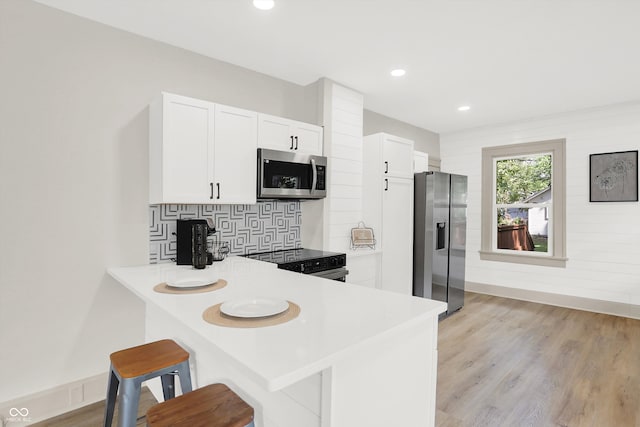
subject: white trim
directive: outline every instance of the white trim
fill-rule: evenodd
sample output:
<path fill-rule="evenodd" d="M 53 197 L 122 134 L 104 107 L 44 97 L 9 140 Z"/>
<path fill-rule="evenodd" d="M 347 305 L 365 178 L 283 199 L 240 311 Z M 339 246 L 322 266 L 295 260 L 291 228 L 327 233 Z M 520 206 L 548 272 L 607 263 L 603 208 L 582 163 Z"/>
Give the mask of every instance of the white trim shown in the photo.
<path fill-rule="evenodd" d="M 502 251 L 483 251 L 479 251 L 480 259 L 486 261 L 507 262 L 523 264 L 553 267 L 558 267 L 565 268 L 568 258 L 564 257 L 542 256 L 532 254 L 533 251 L 525 251 L 528 253 L 515 253 L 518 251 L 512 251 L 506 250 Z"/>
<path fill-rule="evenodd" d="M 7 426 L 11 426 L 12 422 L 10 412 L 12 408 L 25 409 L 29 410 L 26 419 L 14 424 L 21 425 L 39 422 L 105 399 L 108 374 L 104 373 L 58 386 L 50 389 L 0 403 L 0 420 L 7 422 Z"/>
<path fill-rule="evenodd" d="M 636 319 L 640 319 L 640 305 L 629 304 L 588 298 L 569 295 L 549 293 L 533 290 L 516 288 L 472 282 L 465 282 L 465 289 L 466 291 L 532 302 L 574 309 L 606 314 L 631 318 Z"/>

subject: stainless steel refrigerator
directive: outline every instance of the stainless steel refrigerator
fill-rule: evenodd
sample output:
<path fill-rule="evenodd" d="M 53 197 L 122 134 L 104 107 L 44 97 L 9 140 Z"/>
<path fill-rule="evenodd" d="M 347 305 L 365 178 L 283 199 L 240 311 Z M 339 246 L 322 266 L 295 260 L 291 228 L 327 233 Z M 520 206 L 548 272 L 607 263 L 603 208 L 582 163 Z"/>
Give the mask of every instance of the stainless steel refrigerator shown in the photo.
<path fill-rule="evenodd" d="M 444 315 L 449 315 L 463 307 L 464 301 L 466 228 L 467 190 L 467 176 L 436 172 L 423 172 L 414 174 L 414 250 L 413 295 L 447 302 L 448 308 Z"/>

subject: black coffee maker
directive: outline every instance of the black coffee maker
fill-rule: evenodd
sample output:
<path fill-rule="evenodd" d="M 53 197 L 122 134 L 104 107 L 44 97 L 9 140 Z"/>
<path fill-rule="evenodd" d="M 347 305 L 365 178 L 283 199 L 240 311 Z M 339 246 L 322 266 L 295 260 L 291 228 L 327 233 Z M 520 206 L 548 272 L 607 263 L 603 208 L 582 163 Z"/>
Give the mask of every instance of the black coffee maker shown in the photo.
<path fill-rule="evenodd" d="M 178 265 L 193 265 L 194 268 L 201 269 L 213 263 L 213 257 L 212 253 L 207 251 L 207 237 L 215 233 L 215 228 L 210 221 L 203 219 L 179 219 L 177 222 L 176 232 L 177 244 L 177 253 L 176 260 Z"/>

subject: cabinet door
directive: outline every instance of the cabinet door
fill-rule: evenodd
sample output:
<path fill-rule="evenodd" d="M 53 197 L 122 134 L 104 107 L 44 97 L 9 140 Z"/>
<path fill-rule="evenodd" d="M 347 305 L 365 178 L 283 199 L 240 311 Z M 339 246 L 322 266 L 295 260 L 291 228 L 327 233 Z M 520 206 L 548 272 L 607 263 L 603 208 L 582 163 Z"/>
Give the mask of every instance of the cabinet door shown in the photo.
<path fill-rule="evenodd" d="M 323 145 L 323 128 L 319 126 L 298 122 L 296 126 L 293 130 L 294 140 L 294 151 L 295 151 L 307 154 L 318 155 L 318 156 L 322 155 Z"/>
<path fill-rule="evenodd" d="M 214 168 L 214 195 L 213 202 L 223 204 L 256 204 L 257 156 L 257 113 L 232 107 L 215 104 L 215 111 Z"/>
<path fill-rule="evenodd" d="M 406 295 L 412 295 L 413 261 L 413 179 L 386 177 L 383 179 L 382 214 L 382 248 L 381 289 L 394 291 Z"/>
<path fill-rule="evenodd" d="M 373 288 L 378 288 L 380 265 L 380 253 L 371 253 L 365 255 L 359 254 L 356 256 L 349 255 L 347 261 L 349 273 L 346 278 L 346 282 Z"/>
<path fill-rule="evenodd" d="M 424 172 L 428 171 L 428 154 L 423 152 L 415 151 L 414 152 L 414 173 L 417 173 Z"/>
<path fill-rule="evenodd" d="M 162 119 L 162 157 L 161 161 L 162 179 L 161 199 L 154 202 L 167 203 L 210 203 L 210 192 L 209 183 L 213 181 L 211 168 L 213 157 L 212 149 L 214 120 L 213 109 L 213 104 L 207 102 L 189 98 L 166 94 L 163 98 Z"/>
<path fill-rule="evenodd" d="M 283 151 L 293 151 L 307 154 L 322 155 L 323 145 L 323 127 L 274 116 L 263 114 L 258 114 L 258 147 L 267 148 Z"/>
<path fill-rule="evenodd" d="M 290 120 L 264 114 L 258 114 L 258 147 L 284 151 L 294 150 L 295 146 L 293 131 Z"/>
<path fill-rule="evenodd" d="M 399 138 L 395 138 L 391 136 L 385 136 L 383 144 L 383 173 L 386 175 L 399 177 L 412 178 L 413 176 L 413 163 L 414 149 L 412 141 Z"/>

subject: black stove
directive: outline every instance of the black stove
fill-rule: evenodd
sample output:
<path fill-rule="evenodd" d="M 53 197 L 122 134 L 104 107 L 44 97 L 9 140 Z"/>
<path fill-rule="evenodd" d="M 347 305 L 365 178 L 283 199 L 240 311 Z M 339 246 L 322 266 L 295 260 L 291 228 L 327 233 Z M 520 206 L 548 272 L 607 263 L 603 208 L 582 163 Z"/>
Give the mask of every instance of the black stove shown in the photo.
<path fill-rule="evenodd" d="M 310 274 L 335 280 L 345 281 L 345 278 L 348 273 L 346 269 L 346 254 L 311 249 L 297 248 L 298 249 L 281 250 L 270 252 L 257 253 L 245 255 L 248 258 L 277 264 L 278 268 L 305 274 Z"/>

